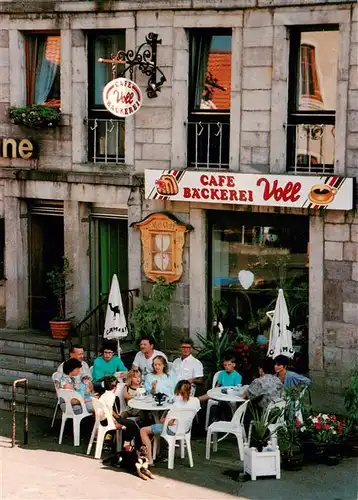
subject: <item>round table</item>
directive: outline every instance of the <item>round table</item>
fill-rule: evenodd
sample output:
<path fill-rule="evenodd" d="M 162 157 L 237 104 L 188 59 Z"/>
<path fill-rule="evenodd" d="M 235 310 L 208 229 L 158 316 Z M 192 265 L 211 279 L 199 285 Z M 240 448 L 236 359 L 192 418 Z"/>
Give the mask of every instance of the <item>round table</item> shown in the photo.
<path fill-rule="evenodd" d="M 243 386 L 239 392 L 231 388 L 224 388 L 228 390 L 227 394 L 223 393 L 221 387 L 216 387 L 211 389 L 207 391 L 207 394 L 210 398 L 220 402 L 235 403 L 241 403 L 246 400 L 241 395 L 245 392 L 246 386 Z"/>

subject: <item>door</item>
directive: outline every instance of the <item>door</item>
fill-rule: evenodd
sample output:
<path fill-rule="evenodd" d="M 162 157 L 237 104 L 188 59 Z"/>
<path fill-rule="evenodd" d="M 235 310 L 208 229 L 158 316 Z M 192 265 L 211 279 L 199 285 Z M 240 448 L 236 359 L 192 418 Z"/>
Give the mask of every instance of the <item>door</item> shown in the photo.
<path fill-rule="evenodd" d="M 29 246 L 29 314 L 31 327 L 35 329 L 47 330 L 49 326 L 48 322 L 57 315 L 57 304 L 47 283 L 47 273 L 56 265 L 60 265 L 64 254 L 64 232 L 63 215 L 60 213 L 48 214 L 30 212 L 30 222 L 29 227 L 30 231 Z"/>
<path fill-rule="evenodd" d="M 121 290 L 128 290 L 128 224 L 127 219 L 109 218 L 101 218 L 93 217 L 92 221 L 91 230 L 91 290 L 92 308 L 96 307 L 109 293 L 109 291 L 113 274 L 117 274 Z"/>

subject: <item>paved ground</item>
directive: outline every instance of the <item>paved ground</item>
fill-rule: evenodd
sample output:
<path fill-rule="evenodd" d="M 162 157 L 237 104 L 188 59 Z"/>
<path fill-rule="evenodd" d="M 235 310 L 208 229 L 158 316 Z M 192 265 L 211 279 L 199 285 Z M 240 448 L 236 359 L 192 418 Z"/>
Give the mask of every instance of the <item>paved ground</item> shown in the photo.
<path fill-rule="evenodd" d="M 174 471 L 168 471 L 166 464 L 160 462 L 154 470 L 156 476 L 155 480 L 146 482 L 123 472 L 107 468 L 100 462 L 85 455 L 89 429 L 84 428 L 81 446 L 75 449 L 72 445 L 72 439 L 70 425 L 65 433 L 63 446 L 57 444 L 58 426 L 52 431 L 47 419 L 36 417 L 30 417 L 30 428 L 29 445 L 10 448 L 10 431 L 11 421 L 9 412 L 0 411 L 0 499 L 5 500 L 60 499 L 75 500 L 79 499 L 96 500 L 118 499 L 123 500 L 190 500 L 282 500 L 286 499 L 305 500 L 357 500 L 358 496 L 356 459 L 344 459 L 338 466 L 332 467 L 317 465 L 310 465 L 297 472 L 289 472 L 283 471 L 281 480 L 270 478 L 241 483 L 233 480 L 223 473 L 229 469 L 241 470 L 240 462 L 236 460 L 237 452 L 234 441 L 225 441 L 219 444 L 219 451 L 209 463 L 204 457 L 205 452 L 203 438 L 193 441 L 194 469 L 188 468 L 186 461 L 176 460 Z M 19 438 L 22 430 L 19 426 Z"/>

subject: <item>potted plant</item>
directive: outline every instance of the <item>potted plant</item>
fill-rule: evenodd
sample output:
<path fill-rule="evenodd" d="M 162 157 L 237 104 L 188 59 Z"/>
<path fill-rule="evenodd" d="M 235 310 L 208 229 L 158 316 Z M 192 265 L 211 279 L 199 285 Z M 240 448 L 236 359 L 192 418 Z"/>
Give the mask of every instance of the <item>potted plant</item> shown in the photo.
<path fill-rule="evenodd" d="M 274 475 L 279 480 L 281 472 L 280 457 L 280 450 L 278 446 L 271 443 L 270 438 L 270 430 L 269 425 L 275 423 L 279 415 L 273 414 L 259 413 L 255 406 L 250 403 L 251 411 L 253 419 L 250 425 L 250 448 L 247 443 L 244 447 L 244 473 L 250 474 L 252 480 L 256 480 L 256 476 L 270 476 Z"/>
<path fill-rule="evenodd" d="M 348 445 L 349 450 L 349 454 L 354 456 L 358 456 L 358 364 L 357 362 L 352 370 L 350 379 L 350 383 L 346 390 L 344 403 L 348 418 L 347 423 L 346 441 Z"/>
<path fill-rule="evenodd" d="M 159 278 L 153 286 L 150 294 L 148 298 L 141 301 L 130 315 L 129 320 L 135 334 L 135 338 L 138 340 L 144 335 L 152 335 L 158 348 L 163 343 L 170 332 L 171 328 L 171 321 L 170 306 L 172 298 L 176 288 L 175 283 L 167 283 L 164 278 Z"/>
<path fill-rule="evenodd" d="M 62 256 L 62 264 L 59 266 L 54 266 L 52 270 L 47 273 L 47 281 L 46 281 L 57 301 L 57 314 L 55 318 L 49 322 L 51 330 L 52 336 L 55 339 L 62 339 L 66 338 L 71 327 L 72 321 L 66 318 L 65 309 L 65 300 L 67 291 L 72 287 L 72 283 L 70 282 L 69 277 L 72 273 L 67 256 Z"/>
<path fill-rule="evenodd" d="M 302 424 L 296 419 L 291 420 L 287 420 L 286 425 L 279 428 L 277 433 L 278 435 L 278 441 L 281 453 L 282 461 L 282 467 L 287 470 L 300 470 L 302 467 L 304 459 L 304 454 L 300 440 L 299 429 Z"/>
<path fill-rule="evenodd" d="M 46 129 L 55 127 L 60 124 L 61 118 L 61 113 L 59 109 L 53 107 L 40 105 L 29 105 L 31 106 L 17 107 L 10 107 L 8 111 L 8 118 L 15 124 L 22 125 L 32 129 Z"/>
<path fill-rule="evenodd" d="M 306 455 L 311 458 L 320 463 L 325 463 L 333 466 L 339 462 L 339 446 L 342 440 L 345 428 L 345 424 L 334 415 L 329 415 L 320 413 L 316 415 L 307 416 L 302 425 L 299 425 L 300 430 L 303 434 L 303 442 Z"/>

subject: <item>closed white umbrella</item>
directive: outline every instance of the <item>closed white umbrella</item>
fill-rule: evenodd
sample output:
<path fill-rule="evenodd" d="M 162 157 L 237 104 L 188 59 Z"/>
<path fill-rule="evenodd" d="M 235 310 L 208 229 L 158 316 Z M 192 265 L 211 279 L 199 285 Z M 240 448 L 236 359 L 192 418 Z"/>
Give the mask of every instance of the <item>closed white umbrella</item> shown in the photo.
<path fill-rule="evenodd" d="M 128 336 L 128 331 L 123 306 L 118 279 L 116 274 L 114 274 L 112 280 L 108 301 L 105 321 L 104 334 L 104 338 L 110 340 L 117 339 L 118 343 L 118 356 L 120 356 L 120 348 L 119 339 Z"/>
<path fill-rule="evenodd" d="M 290 321 L 287 306 L 284 295 L 283 290 L 279 289 L 276 305 L 274 311 L 269 311 L 267 314 L 271 321 L 269 345 L 267 356 L 274 358 L 281 354 L 291 358 L 294 356 L 294 351 L 292 347 L 292 334 L 289 329 Z"/>

